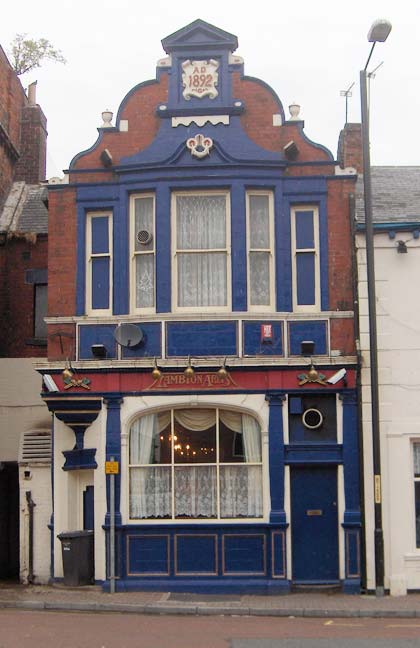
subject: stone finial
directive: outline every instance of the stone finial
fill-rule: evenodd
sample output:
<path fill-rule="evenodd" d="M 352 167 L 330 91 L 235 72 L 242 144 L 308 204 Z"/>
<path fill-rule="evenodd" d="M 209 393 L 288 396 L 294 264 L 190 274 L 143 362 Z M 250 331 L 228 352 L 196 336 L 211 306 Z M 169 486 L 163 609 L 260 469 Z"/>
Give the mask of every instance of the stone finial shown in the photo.
<path fill-rule="evenodd" d="M 289 104 L 290 120 L 288 121 L 301 121 L 300 112 L 301 106 L 295 102 L 293 102 L 290 106 Z"/>
<path fill-rule="evenodd" d="M 112 126 L 111 122 L 113 117 L 113 112 L 108 109 L 107 109 L 101 113 L 103 121 L 103 123 L 100 128 L 111 128 Z"/>

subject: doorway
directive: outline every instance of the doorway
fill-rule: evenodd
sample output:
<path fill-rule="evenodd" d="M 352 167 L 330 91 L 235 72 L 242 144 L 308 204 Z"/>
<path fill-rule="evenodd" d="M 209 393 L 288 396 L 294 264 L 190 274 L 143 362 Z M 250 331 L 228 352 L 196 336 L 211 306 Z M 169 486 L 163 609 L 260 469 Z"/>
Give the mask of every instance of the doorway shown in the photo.
<path fill-rule="evenodd" d="M 0 536 L 0 579 L 8 579 L 19 580 L 19 487 L 18 466 L 17 462 L 0 462 L 0 527 L 1 531 Z"/>
<path fill-rule="evenodd" d="M 292 581 L 297 584 L 320 584 L 337 583 L 339 579 L 338 522 L 337 499 L 337 466 L 300 466 L 291 468 L 291 535 L 292 557 Z"/>

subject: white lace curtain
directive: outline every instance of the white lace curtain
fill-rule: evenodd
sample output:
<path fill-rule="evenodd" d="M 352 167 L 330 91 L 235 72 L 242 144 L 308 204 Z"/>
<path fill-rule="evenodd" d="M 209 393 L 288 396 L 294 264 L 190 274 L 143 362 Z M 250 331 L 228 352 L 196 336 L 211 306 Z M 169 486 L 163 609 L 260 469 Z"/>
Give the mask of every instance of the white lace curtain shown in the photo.
<path fill-rule="evenodd" d="M 177 196 L 177 214 L 176 229 L 177 251 L 178 281 L 178 305 L 182 307 L 207 306 L 223 306 L 227 304 L 226 202 L 226 198 L 222 195 L 196 195 L 192 196 Z"/>
<path fill-rule="evenodd" d="M 162 413 L 144 416 L 133 422 L 130 435 L 130 518 L 153 518 L 172 517 L 172 478 L 174 490 L 174 517 L 211 518 L 217 517 L 217 495 L 219 491 L 220 509 L 220 518 L 248 517 L 260 517 L 262 513 L 262 472 L 261 465 L 219 465 L 219 490 L 217 486 L 217 470 L 215 465 L 203 466 L 188 466 L 152 465 L 154 440 L 171 422 L 171 412 L 167 411 Z M 250 416 L 226 410 L 219 410 L 220 421 L 231 430 L 242 435 L 246 463 L 261 463 L 261 436 L 259 424 Z M 193 410 L 174 410 L 174 418 L 186 429 L 198 431 L 207 429 L 216 424 L 216 410 L 198 408 Z M 137 468 L 132 464 L 143 465 Z"/>

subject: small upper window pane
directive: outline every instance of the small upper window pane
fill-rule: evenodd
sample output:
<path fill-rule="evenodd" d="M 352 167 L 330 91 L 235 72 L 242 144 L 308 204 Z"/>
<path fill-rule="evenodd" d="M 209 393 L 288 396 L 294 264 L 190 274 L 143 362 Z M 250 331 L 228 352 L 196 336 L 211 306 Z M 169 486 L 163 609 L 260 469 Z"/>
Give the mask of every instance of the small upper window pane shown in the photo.
<path fill-rule="evenodd" d="M 314 226 L 313 211 L 296 211 L 295 217 L 296 219 L 296 249 L 312 249 L 315 247 L 314 236 Z"/>
<path fill-rule="evenodd" d="M 93 217 L 91 221 L 92 225 L 92 254 L 109 254 L 109 228 L 108 224 L 109 220 L 108 216 L 98 217 Z"/>
<path fill-rule="evenodd" d="M 153 197 L 145 197 L 135 199 L 135 229 L 134 233 L 135 239 L 135 251 L 142 251 L 153 250 L 154 243 L 153 238 L 154 225 L 153 220 L 154 212 Z M 148 238 L 143 235 L 143 243 L 140 243 L 138 236 L 140 232 L 145 233 L 147 232 L 150 236 L 149 242 L 144 242 Z"/>
<path fill-rule="evenodd" d="M 249 245 L 250 249 L 269 249 L 270 245 L 269 216 L 269 197 L 266 195 L 250 195 L 249 200 L 249 228 L 250 240 Z"/>

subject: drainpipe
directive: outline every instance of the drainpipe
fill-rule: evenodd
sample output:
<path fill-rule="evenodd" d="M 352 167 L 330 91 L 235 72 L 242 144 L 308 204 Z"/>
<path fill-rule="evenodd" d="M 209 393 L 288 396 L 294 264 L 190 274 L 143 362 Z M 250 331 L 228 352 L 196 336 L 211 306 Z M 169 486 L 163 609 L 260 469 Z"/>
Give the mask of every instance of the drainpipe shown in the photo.
<path fill-rule="evenodd" d="M 26 491 L 25 494 L 28 507 L 29 517 L 29 543 L 28 576 L 28 583 L 32 584 L 34 579 L 33 564 L 33 546 L 34 542 L 33 538 L 34 524 L 34 513 L 33 511 L 36 505 L 32 499 L 31 491 Z"/>

